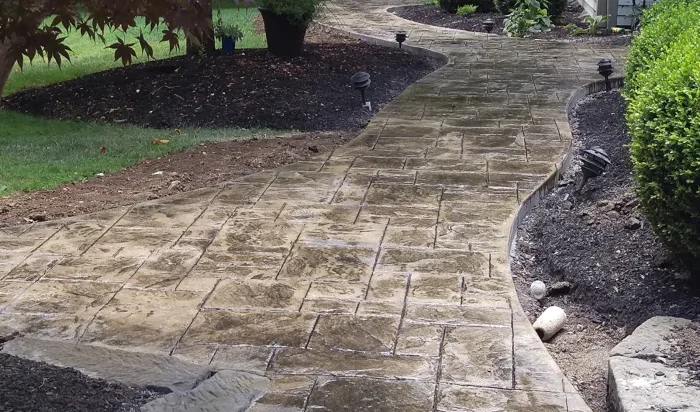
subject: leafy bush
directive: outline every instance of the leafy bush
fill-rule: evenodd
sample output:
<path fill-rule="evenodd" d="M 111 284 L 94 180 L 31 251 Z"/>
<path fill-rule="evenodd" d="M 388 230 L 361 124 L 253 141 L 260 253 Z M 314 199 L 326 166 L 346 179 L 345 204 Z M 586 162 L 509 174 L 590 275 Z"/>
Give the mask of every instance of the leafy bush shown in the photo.
<path fill-rule="evenodd" d="M 650 8 L 645 11 L 642 18 L 642 29 L 639 35 L 634 37 L 629 52 L 625 67 L 626 86 L 625 90 L 628 98 L 632 98 L 640 86 L 637 78 L 640 73 L 648 69 L 670 44 L 674 42 L 680 33 L 684 31 L 700 19 L 700 1 L 694 0 L 665 0 L 657 2 Z"/>
<path fill-rule="evenodd" d="M 275 14 L 287 16 L 287 19 L 293 24 L 300 26 L 306 25 L 310 23 L 324 4 L 326 0 L 257 0 L 254 4 L 258 7 L 271 10 Z"/>
<path fill-rule="evenodd" d="M 539 0 L 518 0 L 516 8 L 509 14 L 504 23 L 504 32 L 513 37 L 523 37 L 529 33 L 535 33 L 539 32 L 550 31 L 553 26 L 544 6 Z"/>
<path fill-rule="evenodd" d="M 541 2 L 548 11 L 548 14 L 553 17 L 557 17 L 564 13 L 568 0 L 542 0 Z M 497 10 L 503 14 L 507 14 L 517 7 L 518 0 L 494 0 L 494 3 Z"/>
<path fill-rule="evenodd" d="M 592 16 L 588 15 L 583 18 L 584 22 L 588 24 L 588 26 L 586 29 L 580 28 L 575 28 L 572 33 L 574 35 L 587 34 L 593 36 L 597 35 L 599 30 L 602 23 L 607 21 L 607 16 L 603 15 Z"/>
<path fill-rule="evenodd" d="M 645 22 L 641 34 L 642 41 L 635 41 L 632 46 L 635 60 L 634 73 L 634 92 L 625 94 L 629 101 L 627 119 L 633 137 L 630 148 L 642 207 L 658 236 L 683 258 L 700 259 L 700 21 L 697 17 L 680 32 L 676 26 L 666 29 L 657 25 L 671 22 L 675 19 L 685 20 L 691 6 L 686 4 L 686 12 L 682 12 L 683 8 L 680 1 L 664 0 L 660 4 L 668 1 L 677 4 L 665 6 L 666 11 Z M 669 35 L 669 31 L 676 34 L 674 40 Z"/>
<path fill-rule="evenodd" d="M 479 11 L 483 13 L 492 12 L 496 10 L 493 0 L 438 0 L 438 4 L 440 8 L 450 13 L 456 13 L 459 7 L 467 5 L 472 5 L 477 6 Z"/>
<path fill-rule="evenodd" d="M 457 14 L 461 16 L 470 15 L 474 13 L 475 13 L 478 8 L 478 6 L 470 4 L 466 4 L 468 5 L 460 6 L 457 10 Z"/>
<path fill-rule="evenodd" d="M 242 39 L 244 35 L 243 32 L 238 25 L 228 22 L 223 20 L 222 14 L 220 9 L 217 9 L 217 17 L 216 21 L 213 26 L 214 30 L 214 35 L 219 38 L 227 36 L 233 37 L 234 41 L 238 41 Z"/>

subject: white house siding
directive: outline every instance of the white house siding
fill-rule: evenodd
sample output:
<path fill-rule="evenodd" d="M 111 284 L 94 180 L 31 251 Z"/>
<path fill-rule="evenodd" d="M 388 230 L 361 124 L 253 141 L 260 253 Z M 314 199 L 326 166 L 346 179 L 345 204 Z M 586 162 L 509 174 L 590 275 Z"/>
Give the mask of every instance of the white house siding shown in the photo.
<path fill-rule="evenodd" d="M 649 7 L 653 2 L 659 0 L 577 0 L 579 3 L 589 15 L 609 15 L 609 22 L 608 26 L 630 27 L 634 22 L 635 9 L 634 4 L 638 7 L 644 6 Z"/>

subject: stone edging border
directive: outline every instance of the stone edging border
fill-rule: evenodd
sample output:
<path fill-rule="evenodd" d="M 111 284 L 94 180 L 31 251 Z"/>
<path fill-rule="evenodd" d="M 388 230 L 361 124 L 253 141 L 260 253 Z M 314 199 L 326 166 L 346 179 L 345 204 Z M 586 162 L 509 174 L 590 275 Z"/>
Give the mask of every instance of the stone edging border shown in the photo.
<path fill-rule="evenodd" d="M 561 177 L 570 167 L 574 157 L 573 145 L 570 145 L 567 149 L 564 157 L 560 165 L 529 195 L 522 201 L 511 224 L 508 240 L 508 254 L 509 271 L 512 261 L 513 251 L 515 247 L 515 241 L 518 229 L 523 220 L 535 206 L 539 204 L 544 197 L 552 191 Z M 568 100 L 566 110 L 569 119 L 575 105 L 584 98 L 592 94 L 607 90 L 605 80 L 600 80 L 589 84 L 576 91 Z M 624 84 L 624 77 L 617 77 L 610 79 L 612 90 L 621 88 Z"/>

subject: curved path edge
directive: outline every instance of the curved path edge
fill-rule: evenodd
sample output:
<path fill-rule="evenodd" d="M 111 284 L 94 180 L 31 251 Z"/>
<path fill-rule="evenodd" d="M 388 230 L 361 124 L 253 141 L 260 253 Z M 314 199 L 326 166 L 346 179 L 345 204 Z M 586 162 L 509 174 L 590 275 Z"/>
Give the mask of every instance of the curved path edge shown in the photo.
<path fill-rule="evenodd" d="M 341 0 L 328 6 L 333 28 L 388 45 L 399 28 L 409 32 L 408 48 L 447 56 L 447 65 L 415 83 L 377 114 L 360 136 L 332 153 L 276 170 L 248 176 L 229 184 L 72 219 L 0 230 L 0 333 L 16 330 L 34 337 L 136 351 L 171 355 L 218 370 L 251 371 L 269 377 L 269 389 L 249 410 L 294 412 L 383 410 L 408 412 L 511 411 L 549 411 L 586 412 L 590 410 L 546 351 L 520 307 L 510 273 L 509 250 L 515 219 L 526 211 L 567 162 L 562 160 L 572 144 L 566 103 L 597 76 L 594 65 L 601 57 L 619 61 L 625 49 L 581 44 L 550 44 L 425 26 L 400 19 L 385 10 L 399 0 Z"/>

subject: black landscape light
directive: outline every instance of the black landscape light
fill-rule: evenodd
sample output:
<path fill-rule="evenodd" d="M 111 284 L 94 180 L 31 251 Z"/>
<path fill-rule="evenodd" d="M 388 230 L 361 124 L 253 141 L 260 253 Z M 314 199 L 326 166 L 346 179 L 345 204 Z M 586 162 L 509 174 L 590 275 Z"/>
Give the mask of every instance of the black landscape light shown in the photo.
<path fill-rule="evenodd" d="M 610 163 L 610 160 L 606 152 L 601 147 L 595 147 L 595 148 L 584 151 L 581 158 L 582 164 L 582 170 L 583 176 L 576 189 L 576 193 L 580 193 L 586 183 L 590 178 L 602 175 L 605 171 Z"/>
<path fill-rule="evenodd" d="M 361 94 L 363 107 L 367 107 L 371 111 L 371 103 L 367 102 L 365 96 L 365 92 L 371 83 L 370 76 L 367 72 L 358 72 L 351 76 L 351 84 L 354 89 L 359 90 Z"/>
<path fill-rule="evenodd" d="M 407 36 L 406 32 L 402 30 L 403 31 L 398 31 L 395 38 L 396 40 L 399 44 L 399 48 L 401 48 L 402 47 L 402 43 L 406 41 L 407 37 Z"/>
<path fill-rule="evenodd" d="M 487 19 L 483 21 L 482 26 L 484 30 L 488 33 L 491 33 L 495 25 L 494 19 L 488 18 Z"/>
<path fill-rule="evenodd" d="M 613 67 L 611 60 L 607 59 L 603 59 L 598 62 L 598 72 L 600 75 L 605 77 L 606 85 L 606 90 L 609 91 L 611 90 L 611 85 L 609 80 L 609 76 L 614 72 Z"/>

